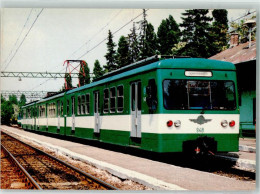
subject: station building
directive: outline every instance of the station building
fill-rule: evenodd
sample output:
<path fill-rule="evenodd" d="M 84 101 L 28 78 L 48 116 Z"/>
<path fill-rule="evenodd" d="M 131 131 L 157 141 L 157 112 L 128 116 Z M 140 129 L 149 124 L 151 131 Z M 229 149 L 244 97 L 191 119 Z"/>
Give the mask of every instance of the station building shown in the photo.
<path fill-rule="evenodd" d="M 234 63 L 237 69 L 237 76 L 239 95 L 240 117 L 240 136 L 255 136 L 256 109 L 256 50 L 257 46 L 256 45 L 256 41 L 248 42 L 239 44 L 239 39 L 238 34 L 231 34 L 230 48 L 223 51 L 209 58 L 218 60 L 231 62 Z"/>

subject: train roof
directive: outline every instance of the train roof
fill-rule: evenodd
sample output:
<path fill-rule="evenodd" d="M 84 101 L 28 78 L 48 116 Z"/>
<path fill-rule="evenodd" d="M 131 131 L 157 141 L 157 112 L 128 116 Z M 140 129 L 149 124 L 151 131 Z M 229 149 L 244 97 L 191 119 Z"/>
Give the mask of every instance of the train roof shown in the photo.
<path fill-rule="evenodd" d="M 150 57 L 141 61 L 132 64 L 119 69 L 109 73 L 95 81 L 89 84 L 70 90 L 66 92 L 55 95 L 50 97 L 44 98 L 36 102 L 37 104 L 43 102 L 63 96 L 65 93 L 69 94 L 89 88 L 102 84 L 120 79 L 126 77 L 152 70 L 157 69 L 188 69 L 193 70 L 191 69 L 204 70 L 220 70 L 235 71 L 236 69 L 234 64 L 229 62 L 209 59 L 199 58 L 186 58 L 188 57 L 180 58 L 175 58 L 172 56 L 163 57 L 156 55 L 157 56 Z M 28 105 L 28 104 L 23 107 Z"/>
<path fill-rule="evenodd" d="M 36 104 L 47 101 L 48 100 L 54 99 L 59 97 L 64 96 L 64 91 L 63 93 L 59 93 L 55 95 L 48 97 L 43 98 L 39 100 L 31 102 L 21 107 L 24 108 L 28 106 L 32 106 L 30 105 Z"/>
<path fill-rule="evenodd" d="M 66 92 L 61 92 L 63 93 L 59 93 L 59 94 L 48 97 L 46 97 L 38 101 L 37 103 L 39 103 L 49 100 L 54 99 L 65 95 L 63 94 Z"/>
<path fill-rule="evenodd" d="M 173 58 L 171 59 L 165 59 L 154 62 L 141 66 L 142 67 L 133 68 L 129 70 L 124 72 L 120 72 L 120 71 L 116 74 L 111 75 L 110 77 L 106 77 L 97 81 L 91 83 L 78 88 L 76 88 L 67 92 L 67 94 L 73 93 L 82 90 L 98 85 L 112 81 L 113 81 L 136 74 L 141 73 L 155 69 L 193 69 L 202 70 L 200 69 L 207 70 L 224 70 L 233 71 L 236 69 L 234 64 L 229 62 L 215 60 L 200 58 Z"/>
<path fill-rule="evenodd" d="M 28 103 L 21 107 L 23 108 L 28 106 L 32 106 L 30 105 L 34 104 L 38 102 L 38 100 L 34 101 Z"/>

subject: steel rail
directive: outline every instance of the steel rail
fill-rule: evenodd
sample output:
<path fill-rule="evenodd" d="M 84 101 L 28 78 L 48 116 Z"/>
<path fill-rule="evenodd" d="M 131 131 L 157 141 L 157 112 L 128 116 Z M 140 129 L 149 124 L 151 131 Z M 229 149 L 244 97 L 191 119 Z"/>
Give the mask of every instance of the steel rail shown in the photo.
<path fill-rule="evenodd" d="M 3 146 L 1 142 L 1 148 L 10 158 L 17 167 L 21 170 L 32 185 L 34 185 L 35 188 L 39 190 L 43 190 L 38 184 L 30 175 L 23 167 L 15 158 L 7 149 L 4 145 Z"/>
<path fill-rule="evenodd" d="M 80 174 L 87 177 L 87 178 L 91 179 L 96 182 L 100 184 L 102 186 L 110 190 L 119 190 L 119 189 L 105 182 L 100 179 L 95 177 L 90 174 L 83 171 L 78 168 L 71 165 L 51 155 L 43 151 L 28 144 L 14 137 L 13 136 L 2 131 L 0 132 L 3 133 L 13 138 L 22 144 L 23 144 L 35 150 L 41 154 L 45 155 L 58 162 L 64 165 L 69 168 L 73 169 L 74 170 Z"/>

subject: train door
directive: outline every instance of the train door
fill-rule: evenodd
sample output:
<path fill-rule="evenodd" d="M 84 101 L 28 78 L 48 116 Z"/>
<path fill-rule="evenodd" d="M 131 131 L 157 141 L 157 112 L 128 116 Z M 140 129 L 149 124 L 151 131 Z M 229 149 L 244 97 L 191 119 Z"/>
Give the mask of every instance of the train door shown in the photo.
<path fill-rule="evenodd" d="M 60 118 L 61 108 L 60 101 L 58 101 L 57 104 L 57 117 L 58 115 L 57 122 L 57 132 L 61 131 L 60 130 Z"/>
<path fill-rule="evenodd" d="M 71 97 L 72 101 L 72 129 L 71 129 L 74 134 L 75 130 L 75 97 L 73 96 Z"/>
<path fill-rule="evenodd" d="M 100 101 L 99 103 L 100 99 L 99 91 L 95 91 L 97 92 L 94 92 L 94 114 L 95 120 L 94 129 L 94 133 L 100 133 Z"/>
<path fill-rule="evenodd" d="M 37 114 L 37 110 L 36 105 L 33 109 L 33 118 L 34 122 L 33 125 L 33 129 L 36 130 L 36 120 Z"/>
<path fill-rule="evenodd" d="M 141 138 L 141 83 L 142 82 L 139 81 L 131 83 L 131 120 L 132 125 L 131 126 L 131 137 L 136 138 Z"/>
<path fill-rule="evenodd" d="M 46 114 L 45 112 L 46 116 L 46 132 L 48 129 L 48 123 L 49 109 L 49 104 L 46 104 Z"/>
<path fill-rule="evenodd" d="M 37 115 L 37 126 L 36 130 L 39 130 L 39 124 L 40 116 L 40 112 L 41 106 L 36 106 L 38 107 L 37 110 L 38 114 Z"/>
<path fill-rule="evenodd" d="M 66 131 L 69 130 L 68 122 L 70 113 L 71 103 L 70 105 L 70 101 L 71 100 L 67 99 L 65 101 L 65 105 L 64 109 L 65 107 L 64 111 L 65 109 L 64 122 L 64 136 L 66 136 L 66 134 L 71 134 Z"/>

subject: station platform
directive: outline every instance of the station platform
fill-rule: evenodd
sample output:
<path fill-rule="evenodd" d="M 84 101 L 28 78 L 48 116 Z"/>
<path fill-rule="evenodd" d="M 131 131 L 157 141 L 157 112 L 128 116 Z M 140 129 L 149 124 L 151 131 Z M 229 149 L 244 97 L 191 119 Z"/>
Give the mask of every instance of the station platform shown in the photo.
<path fill-rule="evenodd" d="M 240 138 L 239 141 L 239 149 L 240 151 L 244 151 L 249 152 L 256 153 L 256 138 Z"/>
<path fill-rule="evenodd" d="M 217 156 L 225 158 L 236 163 L 236 165 L 235 167 L 239 169 L 254 172 L 256 172 L 256 139 L 254 138 L 240 138 L 239 141 L 239 152 L 231 152 L 224 154 L 218 154 Z"/>
<path fill-rule="evenodd" d="M 1 130 L 10 134 L 11 135 L 16 135 L 23 139 L 52 150 L 57 153 L 66 155 L 74 159 L 84 161 L 123 179 L 129 179 L 140 183 L 157 190 L 191 190 L 224 191 L 251 191 L 255 190 L 256 186 L 253 182 L 239 180 L 193 169 L 189 168 L 185 168 L 178 166 L 161 162 L 147 158 L 140 157 L 126 153 L 122 153 L 117 151 L 104 149 L 105 148 L 73 142 L 67 140 L 55 138 L 35 133 L 12 127 L 5 126 L 1 126 Z M 245 145 L 252 146 L 251 140 L 248 141 L 244 139 L 240 141 Z M 242 153 L 244 158 L 246 156 Z M 249 153 L 252 154 L 256 153 Z"/>

